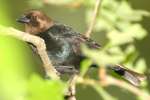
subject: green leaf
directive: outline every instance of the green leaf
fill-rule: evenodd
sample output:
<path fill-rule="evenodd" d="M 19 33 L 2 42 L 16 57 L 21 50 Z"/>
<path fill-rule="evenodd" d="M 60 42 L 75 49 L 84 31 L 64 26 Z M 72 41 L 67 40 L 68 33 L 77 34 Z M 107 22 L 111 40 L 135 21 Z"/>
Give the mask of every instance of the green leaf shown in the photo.
<path fill-rule="evenodd" d="M 100 66 L 104 66 L 110 64 L 115 64 L 124 60 L 124 55 L 119 55 L 107 53 L 108 52 L 101 50 L 103 51 L 93 50 L 92 50 L 84 46 L 82 48 L 84 55 L 85 55 L 91 59 L 93 59 L 91 60 Z"/>
<path fill-rule="evenodd" d="M 117 46 L 114 46 L 108 49 L 108 51 L 109 53 L 117 55 L 124 55 L 124 53 L 121 49 L 121 48 Z"/>
<path fill-rule="evenodd" d="M 30 79 L 28 85 L 28 95 L 27 100 L 65 100 L 62 98 L 64 98 L 63 94 L 64 92 L 64 88 L 65 86 L 61 81 L 57 80 L 45 80 L 36 75 L 33 75 Z"/>
<path fill-rule="evenodd" d="M 124 53 L 125 59 L 124 63 L 131 63 L 135 62 L 138 56 L 138 52 L 137 52 L 135 47 L 132 45 L 128 45 L 125 50 Z M 133 67 L 133 66 L 132 65 L 132 67 Z"/>
<path fill-rule="evenodd" d="M 136 66 L 135 69 L 136 71 L 142 73 L 146 71 L 146 63 L 144 58 L 140 58 L 140 60 L 139 58 L 135 65 Z"/>
<path fill-rule="evenodd" d="M 130 33 L 121 33 L 117 31 L 113 31 L 109 33 L 108 32 L 107 36 L 109 40 L 112 45 L 120 45 L 133 42 L 134 40 L 134 39 Z"/>
<path fill-rule="evenodd" d="M 29 52 L 25 44 L 19 40 L 18 40 L 15 38 L 8 36 L 2 35 L 6 33 L 7 33 L 7 28 L 0 25 L 0 98 L 4 100 L 12 100 L 21 99 L 23 100 L 24 96 L 26 92 L 26 79 L 28 75 L 32 69 L 31 66 L 33 66 L 33 63 L 28 60 L 29 58 L 28 54 Z"/>
<path fill-rule="evenodd" d="M 125 28 L 127 29 L 123 32 L 129 33 L 131 36 L 132 37 L 139 40 L 143 39 L 147 34 L 146 30 L 142 28 L 143 27 L 139 24 L 133 24 L 132 26 L 128 27 Z"/>
<path fill-rule="evenodd" d="M 85 59 L 85 60 L 81 62 L 81 66 L 80 73 L 81 76 L 84 76 L 86 72 L 87 72 L 89 68 L 92 64 L 92 61 L 89 59 Z"/>

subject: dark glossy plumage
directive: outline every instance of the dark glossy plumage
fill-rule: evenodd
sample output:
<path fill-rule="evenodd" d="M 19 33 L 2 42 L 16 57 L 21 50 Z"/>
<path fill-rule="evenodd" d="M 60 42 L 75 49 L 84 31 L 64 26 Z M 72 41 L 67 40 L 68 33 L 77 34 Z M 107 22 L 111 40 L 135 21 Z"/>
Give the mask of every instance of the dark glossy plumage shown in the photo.
<path fill-rule="evenodd" d="M 37 35 L 44 39 L 47 47 L 47 50 L 48 54 L 51 59 L 54 66 L 73 66 L 78 69 L 79 66 L 82 59 L 84 59 L 84 55 L 82 55 L 82 53 L 80 49 L 81 44 L 84 44 L 91 48 L 96 49 L 97 49 L 101 46 L 92 40 L 87 38 L 79 33 L 75 31 L 70 27 L 63 24 L 58 23 L 54 23 L 54 25 L 44 32 L 43 32 Z"/>

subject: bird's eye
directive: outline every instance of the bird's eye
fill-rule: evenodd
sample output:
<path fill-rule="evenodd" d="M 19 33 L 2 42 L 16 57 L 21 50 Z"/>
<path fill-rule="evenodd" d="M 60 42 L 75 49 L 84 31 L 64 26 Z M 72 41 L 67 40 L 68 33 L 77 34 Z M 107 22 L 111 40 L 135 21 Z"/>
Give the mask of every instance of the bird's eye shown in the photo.
<path fill-rule="evenodd" d="M 26 17 L 31 20 L 36 20 L 36 16 L 28 15 Z"/>
<path fill-rule="evenodd" d="M 31 19 L 31 16 L 27 15 L 26 18 Z"/>

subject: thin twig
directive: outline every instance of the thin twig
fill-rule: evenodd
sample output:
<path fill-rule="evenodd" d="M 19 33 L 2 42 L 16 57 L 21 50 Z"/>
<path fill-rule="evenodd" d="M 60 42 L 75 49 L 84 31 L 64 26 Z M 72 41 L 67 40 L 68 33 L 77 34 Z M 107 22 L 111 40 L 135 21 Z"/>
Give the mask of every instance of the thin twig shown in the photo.
<path fill-rule="evenodd" d="M 39 37 L 31 35 L 28 33 L 24 33 L 26 32 L 19 31 L 13 28 L 9 28 L 7 34 L 5 35 L 10 35 L 15 37 L 21 40 L 31 43 L 36 46 L 39 54 L 41 58 L 44 65 L 44 69 L 46 73 L 46 75 L 54 79 L 58 79 L 59 77 L 57 74 L 57 72 L 55 68 L 53 67 L 51 62 L 47 54 L 46 49 L 45 43 L 44 40 Z"/>
<path fill-rule="evenodd" d="M 104 86 L 107 86 L 114 85 L 119 87 L 122 88 L 126 89 L 132 93 L 138 96 L 139 97 L 141 97 L 145 100 L 150 100 L 150 95 L 148 93 L 144 92 L 143 92 L 138 88 L 130 84 L 120 80 L 114 78 L 110 76 L 107 76 L 105 80 L 107 82 L 104 82 L 108 84 Z M 92 79 L 85 79 L 81 77 L 78 77 L 77 79 L 77 83 L 80 83 L 93 86 L 98 84 L 101 85 L 100 82 L 97 81 Z"/>
<path fill-rule="evenodd" d="M 96 21 L 96 16 L 97 18 L 98 13 L 102 0 L 96 0 L 95 5 L 95 7 L 92 15 L 91 24 L 90 22 L 89 27 L 86 33 L 85 32 L 85 36 L 89 38 L 91 34 Z"/>
<path fill-rule="evenodd" d="M 104 87 L 106 84 L 106 79 L 105 81 L 106 77 L 106 69 L 104 67 L 100 67 L 99 70 L 99 76 L 100 82 Z"/>
<path fill-rule="evenodd" d="M 144 92 L 143 92 L 138 88 L 132 85 L 121 80 L 119 80 L 109 76 L 109 78 L 107 75 L 106 82 L 107 80 L 107 85 L 115 85 L 122 88 L 126 89 L 131 92 L 138 96 L 139 97 L 145 98 L 143 99 L 145 100 L 150 100 L 150 95 Z"/>

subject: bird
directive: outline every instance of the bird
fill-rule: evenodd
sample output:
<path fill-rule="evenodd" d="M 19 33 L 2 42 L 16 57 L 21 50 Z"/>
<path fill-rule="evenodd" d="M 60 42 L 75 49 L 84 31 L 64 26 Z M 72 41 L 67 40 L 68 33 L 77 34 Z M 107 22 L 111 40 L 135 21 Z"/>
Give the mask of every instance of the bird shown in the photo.
<path fill-rule="evenodd" d="M 90 38 L 88 38 L 82 34 L 76 31 L 71 27 L 68 25 L 63 24 L 53 20 L 43 12 L 39 10 L 30 10 L 26 12 L 23 15 L 17 19 L 17 21 L 24 24 L 25 26 L 25 32 L 29 33 L 30 34 L 35 35 L 44 39 L 46 46 L 46 50 L 49 57 L 52 63 L 55 67 L 57 71 L 63 74 L 63 73 L 67 73 L 71 74 L 74 73 L 78 73 L 80 68 L 79 66 L 82 61 L 87 58 L 82 52 L 81 47 L 82 43 L 91 49 L 96 49 L 96 50 L 101 48 L 101 45 L 96 42 Z M 109 70 L 110 69 L 128 81 L 135 86 L 139 86 L 141 80 L 145 79 L 145 75 L 138 73 L 120 65 L 116 64 L 117 65 L 108 65 Z M 93 65 L 94 66 L 95 66 L 94 62 Z"/>

